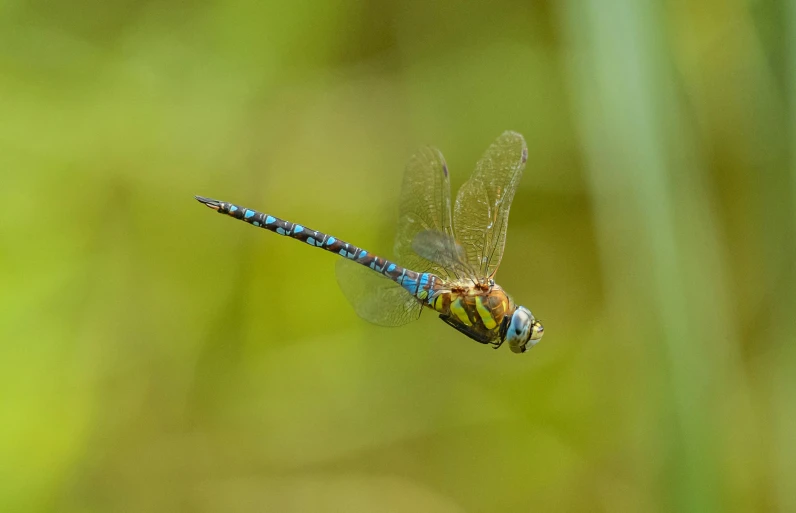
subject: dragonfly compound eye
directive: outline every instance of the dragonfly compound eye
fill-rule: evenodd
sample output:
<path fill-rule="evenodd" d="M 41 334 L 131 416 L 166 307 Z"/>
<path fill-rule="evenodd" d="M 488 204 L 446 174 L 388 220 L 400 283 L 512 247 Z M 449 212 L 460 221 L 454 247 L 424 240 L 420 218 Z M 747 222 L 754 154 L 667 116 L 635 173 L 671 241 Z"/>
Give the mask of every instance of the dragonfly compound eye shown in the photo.
<path fill-rule="evenodd" d="M 519 306 L 514 312 L 511 318 L 506 334 L 506 339 L 512 352 L 519 353 L 523 353 L 535 345 L 541 337 L 543 332 L 543 326 L 534 317 L 532 313 L 525 307 Z"/>

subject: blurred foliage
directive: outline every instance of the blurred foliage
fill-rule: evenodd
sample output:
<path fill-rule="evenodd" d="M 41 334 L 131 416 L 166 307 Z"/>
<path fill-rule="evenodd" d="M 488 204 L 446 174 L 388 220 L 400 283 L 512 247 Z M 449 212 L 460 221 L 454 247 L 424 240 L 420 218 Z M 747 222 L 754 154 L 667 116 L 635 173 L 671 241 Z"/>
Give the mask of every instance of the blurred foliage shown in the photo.
<path fill-rule="evenodd" d="M 8 0 L 0 5 L 0 274 L 0 511 L 450 512 L 607 511 L 796 511 L 796 358 L 794 238 L 796 213 L 796 6 L 786 1 L 637 2 L 632 0 L 539 2 L 331 2 Z M 390 256 L 402 167 L 416 148 L 431 142 L 446 154 L 455 187 L 462 183 L 485 148 L 506 128 L 525 134 L 531 158 L 513 207 L 500 283 L 545 322 L 546 337 L 528 356 L 482 348 L 429 316 L 409 326 L 389 331 L 358 320 L 335 285 L 333 256 L 209 213 L 191 198 L 203 194 L 267 211 Z"/>

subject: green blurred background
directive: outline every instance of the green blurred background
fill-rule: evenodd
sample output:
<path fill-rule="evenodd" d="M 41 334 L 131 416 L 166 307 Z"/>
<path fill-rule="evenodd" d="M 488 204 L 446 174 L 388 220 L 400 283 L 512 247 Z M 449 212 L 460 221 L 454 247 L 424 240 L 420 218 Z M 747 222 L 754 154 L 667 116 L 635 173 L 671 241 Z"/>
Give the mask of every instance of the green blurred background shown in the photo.
<path fill-rule="evenodd" d="M 8 0 L 0 4 L 0 402 L 0 511 L 119 512 L 533 512 L 796 511 L 796 270 L 794 263 L 796 201 L 796 5 L 790 1 L 604 1 L 440 3 L 338 0 L 328 2 Z M 305 224 L 389 257 L 403 167 L 416 148 L 432 143 L 446 154 L 455 188 L 463 182 L 486 147 L 507 128 L 525 134 L 531 156 L 514 203 L 499 283 L 545 322 L 546 338 L 527 356 L 490 350 L 463 337 L 429 315 L 406 328 L 382 329 L 358 319 L 335 284 L 334 256 L 215 215 L 195 202 L 194 193 L 231 201 Z"/>

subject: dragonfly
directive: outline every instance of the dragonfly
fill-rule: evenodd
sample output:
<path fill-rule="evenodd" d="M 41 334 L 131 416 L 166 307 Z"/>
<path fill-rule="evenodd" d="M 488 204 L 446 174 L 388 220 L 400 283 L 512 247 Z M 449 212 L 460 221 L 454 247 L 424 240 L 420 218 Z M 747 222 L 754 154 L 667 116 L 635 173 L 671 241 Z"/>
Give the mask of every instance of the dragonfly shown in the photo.
<path fill-rule="evenodd" d="M 510 207 L 522 175 L 528 156 L 526 143 L 520 134 L 508 130 L 492 143 L 478 163 L 469 179 L 460 188 L 452 208 L 448 166 L 441 152 L 434 147 L 425 147 L 412 156 L 405 169 L 399 205 L 399 220 L 394 246 L 395 260 L 389 260 L 328 234 L 261 212 L 223 201 L 197 196 L 197 200 L 217 212 L 339 255 L 336 270 L 338 284 L 358 315 L 368 321 L 381 326 L 400 326 L 416 320 L 426 308 L 435 311 L 444 322 L 475 341 L 497 348 L 506 342 L 513 353 L 524 353 L 537 344 L 544 334 L 543 325 L 528 308 L 518 305 L 494 280 L 504 252 Z"/>

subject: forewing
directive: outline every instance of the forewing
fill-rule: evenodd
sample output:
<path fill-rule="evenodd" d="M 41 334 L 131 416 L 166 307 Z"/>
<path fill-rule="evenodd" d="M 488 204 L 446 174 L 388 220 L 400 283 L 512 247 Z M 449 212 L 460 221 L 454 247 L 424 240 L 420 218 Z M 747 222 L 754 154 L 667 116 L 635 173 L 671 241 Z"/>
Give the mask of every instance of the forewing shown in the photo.
<path fill-rule="evenodd" d="M 455 236 L 466 252 L 468 262 L 477 270 L 481 278 L 492 278 L 500 264 L 505 243 L 510 206 L 521 178 L 527 157 L 527 147 L 522 135 L 507 130 L 488 149 L 477 165 L 469 180 L 459 190 L 456 200 L 454 214 Z"/>
<path fill-rule="evenodd" d="M 468 262 L 466 253 L 461 245 L 450 235 L 441 232 L 425 230 L 417 233 L 412 244 L 413 251 L 419 256 L 443 267 L 451 274 L 458 278 L 476 278 L 477 273 Z"/>
<path fill-rule="evenodd" d="M 452 237 L 453 233 L 451 214 L 450 186 L 447 166 L 441 152 L 434 148 L 428 147 L 420 150 L 412 157 L 407 165 L 404 175 L 400 200 L 399 219 L 394 249 L 397 262 L 408 269 L 419 272 L 431 272 L 442 277 L 450 276 L 448 270 L 438 262 L 433 262 L 416 253 L 413 247 L 413 243 L 418 233 L 425 231 L 436 231 Z"/>
<path fill-rule="evenodd" d="M 338 283 L 345 296 L 360 317 L 372 323 L 383 326 L 400 326 L 418 319 L 422 310 L 422 303 L 395 282 L 374 271 L 351 260 L 343 258 L 337 260 L 336 273 Z"/>

